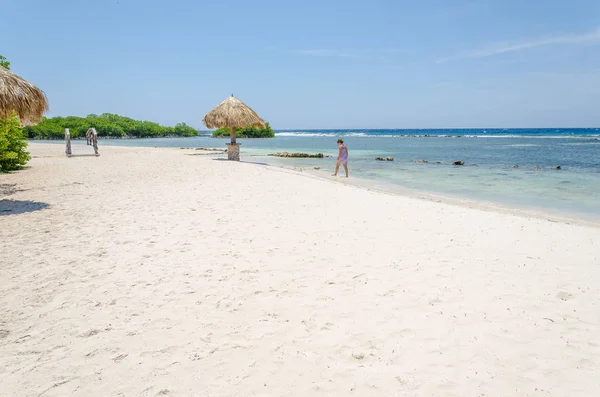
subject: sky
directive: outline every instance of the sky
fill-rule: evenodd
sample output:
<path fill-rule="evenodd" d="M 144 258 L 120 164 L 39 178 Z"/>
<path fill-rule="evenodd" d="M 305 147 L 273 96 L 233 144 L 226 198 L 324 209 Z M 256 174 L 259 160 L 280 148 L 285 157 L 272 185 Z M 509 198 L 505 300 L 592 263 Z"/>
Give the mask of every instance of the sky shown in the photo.
<path fill-rule="evenodd" d="M 371 0 L 367 1 L 293 0 L 218 1 L 192 0 L 0 0 L 3 15 L 0 27 L 0 53 L 10 60 L 12 70 L 44 90 L 50 102 L 48 117 L 110 113 L 171 125 L 182 122 L 203 130 L 202 117 L 232 93 L 277 129 L 457 128 L 600 127 L 600 0 Z"/>

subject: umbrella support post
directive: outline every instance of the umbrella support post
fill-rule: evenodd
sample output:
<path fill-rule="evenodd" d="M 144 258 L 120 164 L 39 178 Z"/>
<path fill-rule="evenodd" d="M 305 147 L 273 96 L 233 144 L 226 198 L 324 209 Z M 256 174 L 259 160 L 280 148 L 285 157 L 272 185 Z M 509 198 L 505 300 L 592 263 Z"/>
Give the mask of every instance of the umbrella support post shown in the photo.
<path fill-rule="evenodd" d="M 228 160 L 235 161 L 240 161 L 240 144 L 236 143 L 227 143 L 227 148 Z"/>

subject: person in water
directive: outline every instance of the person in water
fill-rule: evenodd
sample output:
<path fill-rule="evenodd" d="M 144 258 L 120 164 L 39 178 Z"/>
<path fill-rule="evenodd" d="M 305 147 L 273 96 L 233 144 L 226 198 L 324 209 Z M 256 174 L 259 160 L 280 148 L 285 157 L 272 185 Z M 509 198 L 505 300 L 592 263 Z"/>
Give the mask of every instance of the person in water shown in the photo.
<path fill-rule="evenodd" d="M 346 175 L 347 178 L 348 176 L 348 165 L 347 167 L 348 159 L 348 149 L 344 144 L 343 140 L 342 139 L 338 139 L 337 143 L 339 148 L 337 160 L 334 174 L 331 175 L 336 176 L 337 176 L 340 165 L 340 164 L 343 165 Z"/>

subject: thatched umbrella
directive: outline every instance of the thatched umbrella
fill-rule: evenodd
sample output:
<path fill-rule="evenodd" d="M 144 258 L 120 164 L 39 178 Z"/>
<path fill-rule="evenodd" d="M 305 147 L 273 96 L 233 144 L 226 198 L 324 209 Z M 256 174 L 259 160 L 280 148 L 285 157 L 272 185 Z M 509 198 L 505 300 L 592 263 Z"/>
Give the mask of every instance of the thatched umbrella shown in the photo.
<path fill-rule="evenodd" d="M 230 128 L 230 132 L 231 142 L 228 146 L 228 159 L 239 161 L 239 144 L 236 143 L 236 128 L 242 128 L 250 126 L 265 128 L 265 122 L 252 109 L 236 98 L 233 95 L 222 102 L 215 108 L 206 114 L 202 122 L 208 128 Z"/>
<path fill-rule="evenodd" d="M 14 111 L 24 124 L 32 125 L 41 120 L 43 114 L 48 110 L 49 106 L 44 92 L 27 81 L 1 66 L 0 67 L 0 119 L 10 118 Z"/>

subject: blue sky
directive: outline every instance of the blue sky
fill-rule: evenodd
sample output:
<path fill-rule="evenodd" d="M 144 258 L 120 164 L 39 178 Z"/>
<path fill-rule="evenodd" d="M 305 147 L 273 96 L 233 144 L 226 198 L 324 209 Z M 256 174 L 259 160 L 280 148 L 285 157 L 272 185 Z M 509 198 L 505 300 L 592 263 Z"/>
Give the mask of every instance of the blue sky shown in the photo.
<path fill-rule="evenodd" d="M 49 116 L 111 112 L 170 125 L 183 121 L 200 129 L 203 115 L 232 93 L 252 107 L 276 129 L 328 128 L 591 127 L 600 127 L 600 0 L 484 0 L 290 1 L 94 0 L 3 0 L 0 52 L 11 61 L 12 70 L 45 90 L 51 105 Z"/>

